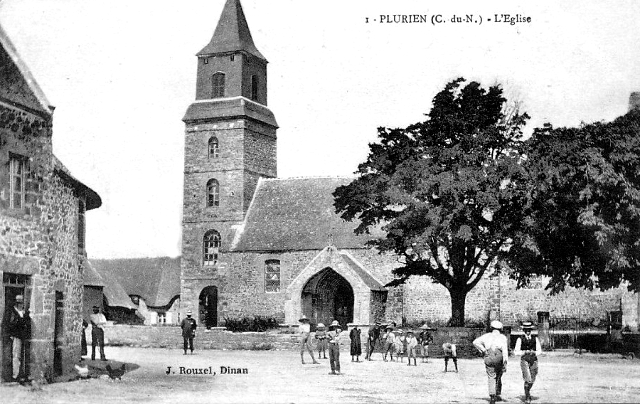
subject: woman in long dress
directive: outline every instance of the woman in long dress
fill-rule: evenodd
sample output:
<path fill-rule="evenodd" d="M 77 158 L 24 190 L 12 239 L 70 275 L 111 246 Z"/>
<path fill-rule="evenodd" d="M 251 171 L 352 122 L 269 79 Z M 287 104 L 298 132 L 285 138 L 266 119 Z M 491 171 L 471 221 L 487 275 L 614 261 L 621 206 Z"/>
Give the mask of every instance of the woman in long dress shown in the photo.
<path fill-rule="evenodd" d="M 359 362 L 359 357 L 361 354 L 361 330 L 354 326 L 350 332 L 349 336 L 351 341 L 350 348 L 350 353 L 352 357 L 352 362 Z M 355 356 L 355 361 L 354 359 Z"/>

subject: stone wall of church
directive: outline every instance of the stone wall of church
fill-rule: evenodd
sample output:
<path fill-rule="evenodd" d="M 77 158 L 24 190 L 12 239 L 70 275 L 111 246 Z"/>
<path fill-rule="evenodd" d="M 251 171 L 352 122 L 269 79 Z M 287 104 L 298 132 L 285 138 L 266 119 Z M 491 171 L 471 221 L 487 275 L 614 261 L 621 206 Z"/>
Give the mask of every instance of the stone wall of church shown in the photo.
<path fill-rule="evenodd" d="M 55 376 L 53 367 L 54 361 L 55 300 L 57 291 L 62 293 L 62 329 L 58 332 L 62 358 L 61 362 L 63 374 L 73 374 L 73 364 L 80 358 L 80 340 L 83 291 L 83 253 L 79 252 L 77 235 L 79 202 L 72 187 L 53 172 L 53 162 L 51 152 L 51 126 L 49 122 L 31 114 L 0 104 L 0 158 L 7 158 L 9 153 L 25 157 L 28 161 L 25 206 L 20 209 L 9 209 L 8 204 L 8 175 L 9 165 L 4 161 L 0 162 L 1 181 L 0 204 L 0 276 L 25 275 L 28 281 L 25 292 L 25 304 L 32 318 L 32 337 L 29 354 L 30 362 L 30 376 L 36 380 L 51 379 Z M 0 324 L 5 311 L 5 288 L 0 289 Z"/>
<path fill-rule="evenodd" d="M 605 319 L 608 311 L 620 310 L 621 305 L 625 303 L 625 324 L 637 330 L 638 318 L 637 312 L 638 297 L 620 288 L 604 292 L 589 291 L 570 288 L 556 296 L 549 296 L 541 282 L 534 281 L 528 289 L 515 290 L 516 283 L 505 274 L 495 275 L 486 275 L 467 296 L 465 315 L 467 321 L 474 324 L 485 323 L 493 319 L 501 319 L 505 324 L 517 326 L 521 321 L 530 320 L 537 321 L 537 311 L 549 311 L 552 318 L 568 317 L 597 322 L 598 319 Z M 274 317 L 283 322 L 285 301 L 291 298 L 287 293 L 287 288 L 306 266 L 318 255 L 320 250 L 273 253 L 221 253 L 221 263 L 214 269 L 203 269 L 199 277 L 211 277 L 207 280 L 183 280 L 184 284 L 191 290 L 196 301 L 200 290 L 209 285 L 217 286 L 219 291 L 219 319 L 258 315 Z M 381 299 L 371 299 L 372 318 L 399 323 L 404 319 L 409 322 L 447 323 L 451 315 L 450 293 L 441 285 L 434 283 L 426 277 L 415 277 L 401 287 L 390 288 L 385 297 L 384 311 L 379 307 Z M 385 284 L 393 279 L 392 269 L 398 265 L 394 257 L 380 254 L 372 249 L 352 249 L 347 252 L 365 267 L 380 283 Z M 281 286 L 278 292 L 265 292 L 265 262 L 272 259 L 280 260 Z"/>

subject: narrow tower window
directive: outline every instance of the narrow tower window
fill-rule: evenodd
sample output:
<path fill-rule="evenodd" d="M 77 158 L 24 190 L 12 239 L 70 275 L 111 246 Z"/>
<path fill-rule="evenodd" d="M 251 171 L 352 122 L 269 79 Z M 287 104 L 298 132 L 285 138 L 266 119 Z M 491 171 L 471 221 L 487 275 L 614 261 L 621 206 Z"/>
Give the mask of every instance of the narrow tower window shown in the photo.
<path fill-rule="evenodd" d="M 259 84 L 258 80 L 258 76 L 254 75 L 252 75 L 251 90 L 251 99 L 257 101 L 258 99 L 258 84 Z"/>
<path fill-rule="evenodd" d="M 265 263 L 265 292 L 272 292 L 270 293 L 280 292 L 280 277 L 280 260 L 266 260 Z"/>
<path fill-rule="evenodd" d="M 220 234 L 215 230 L 210 230 L 205 233 L 203 240 L 203 265 L 208 266 L 212 266 L 216 264 L 218 258 L 218 254 L 220 246 Z"/>
<path fill-rule="evenodd" d="M 215 137 L 211 137 L 208 142 L 208 157 L 211 158 L 218 158 L 219 156 L 219 143 L 217 138 Z"/>
<path fill-rule="evenodd" d="M 207 183 L 207 207 L 219 206 L 219 182 L 215 179 L 210 179 Z"/>
<path fill-rule="evenodd" d="M 212 77 L 212 98 L 221 98 L 225 96 L 225 73 L 217 72 Z"/>

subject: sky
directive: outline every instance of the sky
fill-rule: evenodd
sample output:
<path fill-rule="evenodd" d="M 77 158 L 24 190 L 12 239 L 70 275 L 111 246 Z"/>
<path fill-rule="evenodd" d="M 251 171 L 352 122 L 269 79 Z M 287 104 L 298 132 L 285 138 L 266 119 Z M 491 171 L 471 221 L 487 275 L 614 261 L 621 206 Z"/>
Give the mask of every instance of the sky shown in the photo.
<path fill-rule="evenodd" d="M 441 1 L 405 0 L 383 1 L 241 0 L 257 48 L 268 60 L 268 105 L 278 121 L 278 177 L 350 176 L 367 156 L 369 143 L 376 141 L 376 127 L 402 127 L 423 120 L 434 95 L 450 80 L 460 77 L 490 85 L 501 83 L 510 99 L 518 101 L 531 117 L 528 132 L 548 121 L 555 126 L 576 126 L 583 122 L 608 121 L 627 112 L 630 91 L 640 91 L 640 2 L 635 0 L 601 1 Z M 210 41 L 225 0 L 190 0 L 185 2 L 157 0 L 0 0 L 0 22 L 54 107 L 53 151 L 76 177 L 101 195 L 103 206 L 87 213 L 87 251 L 90 258 L 174 257 L 180 255 L 184 137 L 183 113 L 195 99 L 196 53 Z M 427 15 L 427 23 L 382 23 L 396 15 Z M 503 13 L 532 19 L 530 23 L 496 23 L 496 13 L 501 20 Z M 468 15 L 480 23 L 453 23 L 451 18 Z M 432 16 L 437 16 L 446 23 L 432 24 Z"/>

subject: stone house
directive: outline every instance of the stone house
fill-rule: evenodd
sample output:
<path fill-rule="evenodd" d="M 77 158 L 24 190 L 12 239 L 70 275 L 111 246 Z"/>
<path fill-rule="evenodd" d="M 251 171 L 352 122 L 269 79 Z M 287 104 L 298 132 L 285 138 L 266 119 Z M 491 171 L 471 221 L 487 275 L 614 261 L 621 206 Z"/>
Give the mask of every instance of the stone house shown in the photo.
<path fill-rule="evenodd" d="M 107 319 L 112 321 L 129 323 L 136 319 L 131 316 L 131 308 L 146 325 L 167 325 L 179 323 L 180 293 L 180 258 L 158 257 L 160 258 L 108 259 L 92 259 L 91 263 L 101 275 L 103 279 L 108 279 L 108 294 L 105 310 Z M 123 313 L 123 309 L 129 309 L 128 313 Z"/>
<path fill-rule="evenodd" d="M 101 200 L 98 194 L 75 178 L 52 153 L 53 109 L 4 31 L 0 27 L 0 272 L 4 284 L 0 291 L 0 351 L 2 355 L 2 381 L 11 379 L 11 341 L 7 335 L 5 313 L 12 308 L 17 294 L 25 297 L 25 309 L 29 311 L 32 322 L 31 338 L 26 345 L 26 369 L 31 378 L 52 380 L 75 373 L 73 366 L 80 358 L 80 345 L 82 325 L 84 273 L 87 267 L 85 236 L 85 212 L 100 207 Z"/>
<path fill-rule="evenodd" d="M 344 222 L 334 211 L 332 194 L 336 187 L 350 182 L 351 178 L 277 178 L 276 146 L 278 125 L 267 103 L 267 60 L 256 48 L 239 0 L 227 0 L 210 43 L 197 54 L 196 100 L 188 108 L 185 115 L 185 148 L 181 285 L 182 312 L 192 308 L 198 321 L 210 326 L 219 326 L 225 317 L 268 316 L 293 325 L 303 313 L 314 323 L 336 319 L 343 323 L 370 324 L 375 321 L 446 322 L 451 314 L 449 294 L 445 288 L 425 278 L 416 278 L 399 287 L 384 286 L 393 279 L 392 269 L 398 265 L 396 257 L 379 253 L 365 246 L 368 237 L 352 234 L 356 224 Z M 491 273 L 486 276 L 467 297 L 466 319 L 481 322 L 497 318 L 514 325 L 523 320 L 538 320 L 538 312 L 549 312 L 552 317 L 576 317 L 596 321 L 624 307 L 626 325 L 638 329 L 638 297 L 621 288 L 602 293 L 572 290 L 551 298 L 544 290 L 544 279 L 536 280 L 529 289 L 518 290 L 505 273 Z"/>

